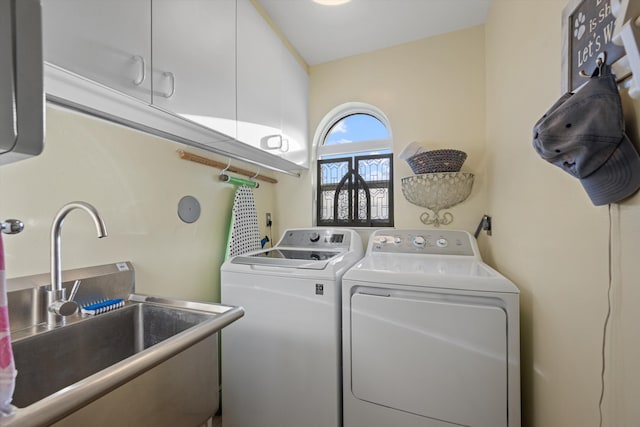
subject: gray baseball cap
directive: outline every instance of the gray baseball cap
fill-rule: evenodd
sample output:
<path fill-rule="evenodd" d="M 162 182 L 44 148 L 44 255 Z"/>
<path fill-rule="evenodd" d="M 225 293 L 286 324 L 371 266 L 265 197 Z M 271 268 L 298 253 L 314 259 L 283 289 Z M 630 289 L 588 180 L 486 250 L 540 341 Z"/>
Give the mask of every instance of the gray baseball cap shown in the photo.
<path fill-rule="evenodd" d="M 567 93 L 560 98 L 535 125 L 533 131 L 533 146 L 541 157 L 579 179 L 594 205 L 604 205 L 620 201 L 630 196 L 640 188 L 640 157 L 624 131 L 624 121 L 620 96 L 617 87 L 615 75 L 611 74 L 609 66 L 604 65 L 598 76 L 591 77 L 585 85 L 575 93 Z"/>

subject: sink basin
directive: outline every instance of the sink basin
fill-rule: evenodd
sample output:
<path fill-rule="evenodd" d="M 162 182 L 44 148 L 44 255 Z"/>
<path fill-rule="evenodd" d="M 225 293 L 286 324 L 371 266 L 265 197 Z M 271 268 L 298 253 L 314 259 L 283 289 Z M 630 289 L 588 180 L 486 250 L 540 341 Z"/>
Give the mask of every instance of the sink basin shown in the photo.
<path fill-rule="evenodd" d="M 207 320 L 216 316 L 212 313 L 196 312 L 167 307 L 144 304 L 132 304 L 123 308 L 21 340 L 13 343 L 14 356 L 18 373 L 14 395 L 13 404 L 19 408 L 27 406 L 62 389 Z"/>
<path fill-rule="evenodd" d="M 132 294 L 124 307 L 97 316 L 75 315 L 69 317 L 69 324 L 55 329 L 32 331 L 27 336 L 15 338 L 12 344 L 18 375 L 12 404 L 17 407 L 14 414 L 0 419 L 0 427 L 20 425 L 30 426 L 49 425 L 92 425 L 97 417 L 106 425 L 116 425 L 124 419 L 135 425 L 173 426 L 202 424 L 216 412 L 218 401 L 217 332 L 244 314 L 243 308 L 212 304 L 175 300 Z"/>

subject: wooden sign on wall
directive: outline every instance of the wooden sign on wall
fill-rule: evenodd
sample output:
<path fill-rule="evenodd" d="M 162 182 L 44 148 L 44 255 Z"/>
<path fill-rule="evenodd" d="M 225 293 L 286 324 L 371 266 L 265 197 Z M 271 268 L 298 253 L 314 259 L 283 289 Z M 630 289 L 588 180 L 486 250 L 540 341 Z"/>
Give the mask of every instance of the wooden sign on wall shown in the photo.
<path fill-rule="evenodd" d="M 606 62 L 610 65 L 614 64 L 625 55 L 624 48 L 613 43 L 612 39 L 614 30 L 615 18 L 611 9 L 611 0 L 571 0 L 564 10 L 562 27 L 563 39 L 563 56 L 562 60 L 563 70 L 562 88 L 563 92 L 575 90 L 585 83 L 587 79 L 580 72 L 590 76 L 597 67 L 597 58 L 603 54 L 606 56 Z"/>

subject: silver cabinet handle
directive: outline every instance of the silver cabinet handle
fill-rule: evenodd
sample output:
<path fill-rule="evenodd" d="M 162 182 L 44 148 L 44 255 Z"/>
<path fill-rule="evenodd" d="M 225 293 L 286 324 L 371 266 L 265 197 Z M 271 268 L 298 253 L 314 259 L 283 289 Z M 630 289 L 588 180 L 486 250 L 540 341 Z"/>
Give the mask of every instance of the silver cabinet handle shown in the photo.
<path fill-rule="evenodd" d="M 163 76 L 169 79 L 170 79 L 171 87 L 170 92 L 166 93 L 161 94 L 166 98 L 170 98 L 174 95 L 175 91 L 175 77 L 174 73 L 166 71 L 164 73 L 163 71 Z"/>
<path fill-rule="evenodd" d="M 141 66 L 141 72 L 139 75 L 140 77 L 133 80 L 133 84 L 136 86 L 140 86 L 146 79 L 146 63 L 144 58 L 140 55 L 135 55 L 132 59 L 136 62 L 140 62 Z"/>
<path fill-rule="evenodd" d="M 262 149 L 269 150 L 274 150 L 282 148 L 283 140 L 282 135 L 278 134 L 273 134 L 271 135 L 267 135 L 261 138 L 260 144 Z"/>

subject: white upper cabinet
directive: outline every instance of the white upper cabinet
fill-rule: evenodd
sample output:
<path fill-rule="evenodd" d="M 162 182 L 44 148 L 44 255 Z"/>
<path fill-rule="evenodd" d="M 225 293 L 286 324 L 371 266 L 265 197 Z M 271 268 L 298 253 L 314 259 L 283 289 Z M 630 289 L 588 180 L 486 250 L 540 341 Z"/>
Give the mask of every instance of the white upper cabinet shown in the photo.
<path fill-rule="evenodd" d="M 236 137 L 236 70 L 235 57 L 236 47 L 236 0 L 153 0 L 152 20 L 153 24 L 152 43 L 153 48 L 152 95 L 153 104 L 187 119 L 223 133 L 231 138 Z"/>
<path fill-rule="evenodd" d="M 0 165 L 16 162 L 40 154 L 44 146 L 45 109 L 43 95 L 43 70 L 41 8 L 41 0 L 0 0 L 0 75 L 4 76 L 0 82 Z"/>
<path fill-rule="evenodd" d="M 309 82 L 307 72 L 296 60 L 278 36 L 254 7 L 249 0 L 237 0 L 237 136 L 238 140 L 305 167 L 308 166 L 308 90 Z"/>
<path fill-rule="evenodd" d="M 280 97 L 282 82 L 281 64 L 282 44 L 280 40 L 249 0 L 237 0 L 237 101 L 238 139 L 243 142 L 259 148 L 266 148 L 267 138 L 280 136 L 281 122 L 280 105 L 281 101 Z"/>
<path fill-rule="evenodd" d="M 44 32 L 45 84 L 47 100 L 169 139 L 228 156 L 285 171 L 308 168 L 307 120 L 309 83 L 307 72 L 294 58 L 278 36 L 249 0 L 43 0 Z"/>
<path fill-rule="evenodd" d="M 3 58 L 0 62 L 0 75 L 6 76 L 0 84 L 0 153 L 10 151 L 15 143 L 17 135 L 16 122 L 16 107 L 14 77 L 14 62 L 12 58 L 14 56 L 11 8 L 11 3 L 5 0 L 4 2 L 0 2 L 0 54 Z"/>
<path fill-rule="evenodd" d="M 151 102 L 151 0 L 46 0 L 42 2 L 44 58 L 47 62 L 144 101 Z"/>
<path fill-rule="evenodd" d="M 289 161 L 308 167 L 309 160 L 308 125 L 309 85 L 309 77 L 307 73 L 290 53 L 286 50 L 283 58 L 282 81 L 286 83 L 281 94 L 281 103 L 282 125 L 283 145 L 280 150 Z"/>

